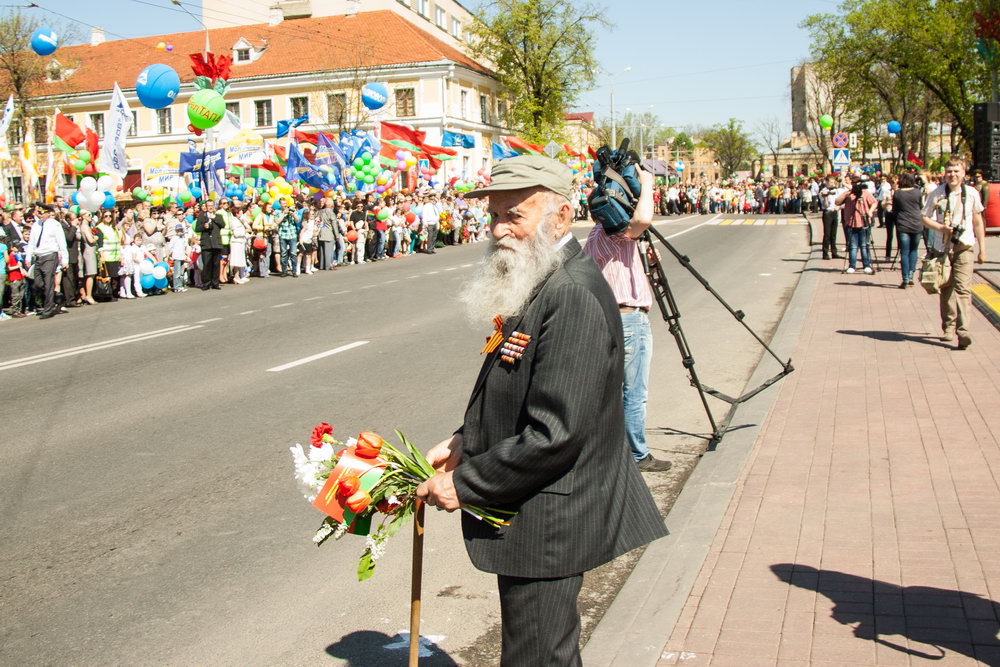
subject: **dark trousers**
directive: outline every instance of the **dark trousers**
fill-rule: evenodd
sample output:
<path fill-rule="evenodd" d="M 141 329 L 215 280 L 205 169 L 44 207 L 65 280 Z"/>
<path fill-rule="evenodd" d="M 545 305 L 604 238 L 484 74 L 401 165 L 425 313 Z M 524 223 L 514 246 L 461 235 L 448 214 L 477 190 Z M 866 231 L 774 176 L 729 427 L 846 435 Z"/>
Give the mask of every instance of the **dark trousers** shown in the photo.
<path fill-rule="evenodd" d="M 62 272 L 61 283 L 61 290 L 64 302 L 74 303 L 78 301 L 79 297 L 77 289 L 77 278 L 79 267 L 78 263 L 72 263 Z"/>
<path fill-rule="evenodd" d="M 201 280 L 203 288 L 214 287 L 219 287 L 220 283 L 220 269 L 221 249 L 203 249 L 201 255 L 203 264 Z"/>
<path fill-rule="evenodd" d="M 534 579 L 498 575 L 502 623 L 502 644 L 501 667 L 557 667 L 582 665 L 579 648 L 580 619 L 577 607 L 577 598 L 583 582 L 583 574 L 563 578 L 553 579 Z"/>
<path fill-rule="evenodd" d="M 41 287 L 44 295 L 44 306 L 41 314 L 46 315 L 54 315 L 58 308 L 55 299 L 55 275 L 59 267 L 59 262 L 58 253 L 51 253 L 44 256 L 34 258 L 35 268 L 35 285 Z"/>
<path fill-rule="evenodd" d="M 892 211 L 885 211 L 884 220 L 884 227 L 885 225 L 887 235 L 885 249 L 885 258 L 891 260 L 893 251 L 893 242 L 895 237 L 896 221 L 896 214 Z"/>
<path fill-rule="evenodd" d="M 435 248 L 439 229 L 438 225 L 428 225 L 426 230 L 427 232 L 427 243 L 426 252 L 431 254 L 435 252 Z"/>
<path fill-rule="evenodd" d="M 823 225 L 823 229 L 822 250 L 824 257 L 830 256 L 837 257 L 837 248 L 836 244 L 837 230 L 839 223 L 839 211 L 833 210 L 825 210 L 822 215 Z"/>

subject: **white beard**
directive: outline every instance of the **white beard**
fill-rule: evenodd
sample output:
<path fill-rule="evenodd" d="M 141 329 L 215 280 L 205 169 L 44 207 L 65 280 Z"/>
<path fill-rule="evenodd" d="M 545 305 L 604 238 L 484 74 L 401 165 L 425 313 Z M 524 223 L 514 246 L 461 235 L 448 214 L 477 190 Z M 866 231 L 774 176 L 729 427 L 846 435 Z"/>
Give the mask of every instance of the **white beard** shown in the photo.
<path fill-rule="evenodd" d="M 499 240 L 491 236 L 483 263 L 460 297 L 465 306 L 467 314 L 474 323 L 489 322 L 498 314 L 506 320 L 521 314 L 533 291 L 560 263 L 560 252 L 550 234 L 549 222 L 542 222 L 532 238 L 521 241 L 509 237 Z"/>

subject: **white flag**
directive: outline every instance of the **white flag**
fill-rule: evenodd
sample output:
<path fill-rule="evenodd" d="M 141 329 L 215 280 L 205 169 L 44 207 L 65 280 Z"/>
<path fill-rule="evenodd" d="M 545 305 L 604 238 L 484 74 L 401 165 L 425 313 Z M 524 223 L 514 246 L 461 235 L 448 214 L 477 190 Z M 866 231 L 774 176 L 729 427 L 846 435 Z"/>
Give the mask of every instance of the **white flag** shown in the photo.
<path fill-rule="evenodd" d="M 8 99 L 3 114 L 2 119 L 0 119 L 0 135 L 6 135 L 10 124 L 14 108 L 14 98 L 12 93 Z"/>
<path fill-rule="evenodd" d="M 100 170 L 124 178 L 128 171 L 125 150 L 127 134 L 132 122 L 132 115 L 131 110 L 117 82 L 115 82 L 109 114 L 109 124 L 100 153 Z"/>

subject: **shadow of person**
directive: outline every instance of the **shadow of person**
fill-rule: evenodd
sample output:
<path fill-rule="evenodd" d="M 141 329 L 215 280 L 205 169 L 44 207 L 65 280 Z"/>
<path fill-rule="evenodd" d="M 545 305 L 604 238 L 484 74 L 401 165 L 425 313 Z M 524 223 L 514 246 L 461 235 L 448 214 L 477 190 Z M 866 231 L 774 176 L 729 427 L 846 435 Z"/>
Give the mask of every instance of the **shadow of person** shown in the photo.
<path fill-rule="evenodd" d="M 393 636 L 378 631 L 354 631 L 326 648 L 326 653 L 331 656 L 346 660 L 349 667 L 403 667 L 408 664 L 409 648 L 409 632 L 402 631 Z M 421 666 L 438 667 L 457 667 L 458 663 L 435 643 L 444 637 L 421 635 L 420 640 L 419 661 Z"/>
<path fill-rule="evenodd" d="M 906 332 L 873 330 L 871 331 L 847 330 L 838 330 L 836 333 L 847 335 L 860 336 L 868 337 L 877 340 L 892 342 L 914 342 L 951 349 L 953 346 L 941 341 L 939 336 L 935 336 L 923 333 L 918 334 Z"/>
<path fill-rule="evenodd" d="M 832 603 L 831 618 L 844 625 L 857 624 L 852 631 L 855 637 L 872 641 L 905 654 L 929 660 L 942 660 L 948 651 L 970 657 L 992 666 L 1000 666 L 1000 640 L 996 637 L 1000 627 L 1000 604 L 974 593 L 924 586 L 902 586 L 861 576 L 802 565 L 785 563 L 772 565 L 771 570 L 781 581 L 825 595 Z M 928 645 L 933 652 L 905 646 L 882 636 L 902 636 L 912 642 Z"/>

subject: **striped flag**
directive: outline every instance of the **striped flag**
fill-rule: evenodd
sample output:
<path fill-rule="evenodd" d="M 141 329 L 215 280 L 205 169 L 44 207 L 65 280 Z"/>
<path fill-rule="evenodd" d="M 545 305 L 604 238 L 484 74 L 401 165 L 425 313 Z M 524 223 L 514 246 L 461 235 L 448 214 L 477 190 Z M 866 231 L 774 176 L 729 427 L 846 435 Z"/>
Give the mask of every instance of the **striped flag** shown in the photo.
<path fill-rule="evenodd" d="M 540 155 L 544 155 L 544 150 L 542 146 L 532 144 L 515 136 L 507 136 L 506 139 L 509 146 L 520 154 Z"/>

